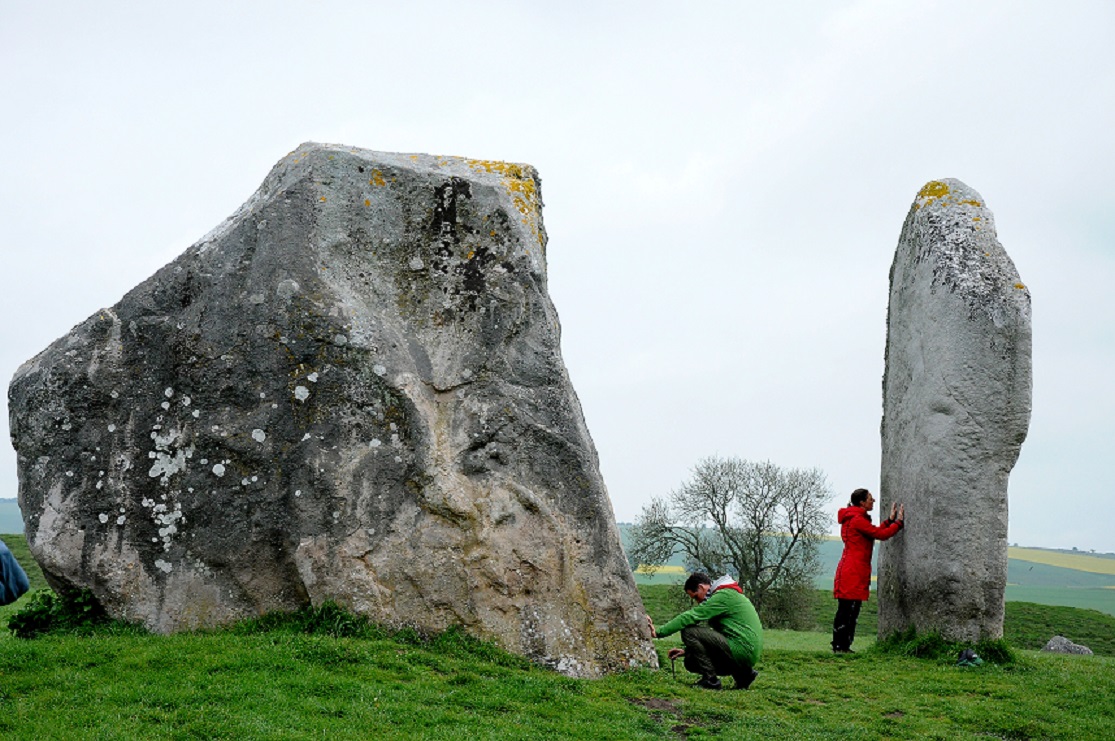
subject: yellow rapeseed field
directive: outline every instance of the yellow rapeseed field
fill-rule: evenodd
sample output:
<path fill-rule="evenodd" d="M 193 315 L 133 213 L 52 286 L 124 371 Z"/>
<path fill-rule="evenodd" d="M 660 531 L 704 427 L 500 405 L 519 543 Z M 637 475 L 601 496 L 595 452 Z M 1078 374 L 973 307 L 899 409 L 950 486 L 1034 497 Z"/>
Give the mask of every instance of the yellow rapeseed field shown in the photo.
<path fill-rule="evenodd" d="M 1038 549 L 1010 546 L 1008 550 L 1008 558 L 1093 573 L 1109 575 L 1115 575 L 1115 559 L 1102 558 L 1082 553 L 1067 553 Z"/>

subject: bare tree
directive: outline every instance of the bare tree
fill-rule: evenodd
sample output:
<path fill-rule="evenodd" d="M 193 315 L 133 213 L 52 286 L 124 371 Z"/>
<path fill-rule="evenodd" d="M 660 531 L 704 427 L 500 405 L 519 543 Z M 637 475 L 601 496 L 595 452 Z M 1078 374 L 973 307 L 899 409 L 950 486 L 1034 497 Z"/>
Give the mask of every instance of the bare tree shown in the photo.
<path fill-rule="evenodd" d="M 692 477 L 666 497 L 653 499 L 643 510 L 634 527 L 629 557 L 634 565 L 651 570 L 681 552 L 690 568 L 700 568 L 714 577 L 725 572 L 733 573 L 760 613 L 783 623 L 805 589 L 812 590 L 812 579 L 819 566 L 818 545 L 827 530 L 828 520 L 824 507 L 833 495 L 821 470 L 783 469 L 768 461 L 758 463 L 714 456 L 702 460 L 693 468 Z"/>

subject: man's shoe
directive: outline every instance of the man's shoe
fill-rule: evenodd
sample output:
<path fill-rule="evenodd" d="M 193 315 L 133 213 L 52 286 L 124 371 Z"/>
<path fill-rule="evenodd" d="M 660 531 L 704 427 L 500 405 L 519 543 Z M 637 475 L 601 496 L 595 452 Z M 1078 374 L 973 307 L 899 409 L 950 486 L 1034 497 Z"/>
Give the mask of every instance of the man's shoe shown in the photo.
<path fill-rule="evenodd" d="M 734 675 L 735 681 L 735 689 L 740 689 L 744 690 L 748 689 L 758 676 L 758 672 L 752 668 L 749 672 L 740 674 Z"/>
<path fill-rule="evenodd" d="M 856 653 L 852 649 L 848 648 L 838 648 L 834 647 L 832 652 L 839 654 L 849 654 Z"/>
<path fill-rule="evenodd" d="M 696 682 L 695 686 L 706 689 L 714 690 L 718 690 L 722 689 L 722 684 L 720 680 L 717 676 L 712 676 L 710 677 L 703 677 Z"/>

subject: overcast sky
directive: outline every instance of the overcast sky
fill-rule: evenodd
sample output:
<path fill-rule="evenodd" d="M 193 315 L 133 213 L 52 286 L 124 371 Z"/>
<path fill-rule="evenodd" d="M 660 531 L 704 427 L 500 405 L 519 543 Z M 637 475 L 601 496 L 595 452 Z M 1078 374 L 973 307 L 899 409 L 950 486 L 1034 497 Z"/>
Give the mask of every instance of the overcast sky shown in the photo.
<path fill-rule="evenodd" d="M 563 322 L 563 353 L 596 445 L 617 518 L 632 521 L 651 497 L 675 489 L 701 457 L 715 454 L 823 469 L 833 487 L 833 512 L 855 487 L 878 488 L 888 273 L 903 220 L 917 191 L 929 180 L 955 176 L 982 194 L 1033 301 L 1033 412 L 1030 431 L 1010 480 L 1010 542 L 1115 552 L 1112 470 L 1115 458 L 1115 2 L 1047 2 L 481 2 L 0 2 L 0 139 L 4 145 L 0 224 L 3 252 L 0 369 L 6 384 L 20 364 L 169 262 L 243 204 L 278 160 L 303 141 L 531 163 L 542 174 L 551 294 Z M 17 495 L 14 451 L 0 445 L 0 498 Z"/>

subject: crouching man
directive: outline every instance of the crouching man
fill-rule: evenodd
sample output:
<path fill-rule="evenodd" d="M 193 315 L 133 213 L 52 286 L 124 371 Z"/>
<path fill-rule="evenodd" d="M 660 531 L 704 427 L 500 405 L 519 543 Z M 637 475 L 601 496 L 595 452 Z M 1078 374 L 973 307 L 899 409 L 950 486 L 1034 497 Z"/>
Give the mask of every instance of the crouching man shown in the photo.
<path fill-rule="evenodd" d="M 727 574 L 713 583 L 705 573 L 696 572 L 689 576 L 683 587 L 686 594 L 698 603 L 695 607 L 678 615 L 657 630 L 648 614 L 647 621 L 653 637 L 660 638 L 668 636 L 680 630 L 684 649 L 671 649 L 668 655 L 671 660 L 683 655 L 685 669 L 702 677 L 695 685 L 709 689 L 722 689 L 720 676 L 732 675 L 736 689 L 748 689 L 758 675 L 755 669 L 762 653 L 762 627 L 757 612 L 738 584 Z"/>

